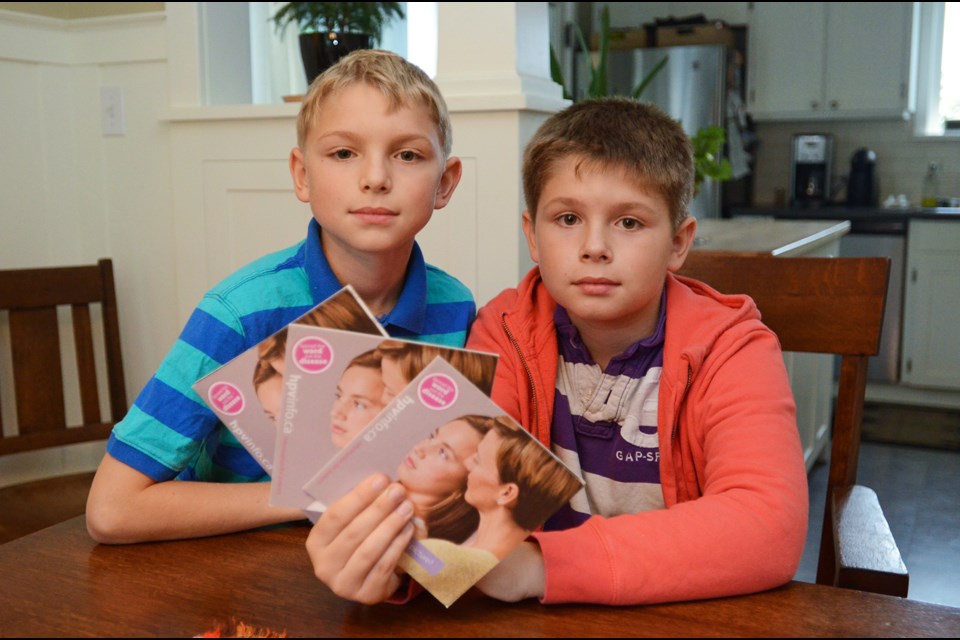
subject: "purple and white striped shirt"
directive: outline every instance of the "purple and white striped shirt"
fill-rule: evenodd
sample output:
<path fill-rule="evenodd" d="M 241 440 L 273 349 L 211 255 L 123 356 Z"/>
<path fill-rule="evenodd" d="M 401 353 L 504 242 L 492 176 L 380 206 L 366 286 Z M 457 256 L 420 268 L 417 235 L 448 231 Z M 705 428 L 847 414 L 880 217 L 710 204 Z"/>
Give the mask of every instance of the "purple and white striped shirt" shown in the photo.
<path fill-rule="evenodd" d="M 657 424 L 658 389 L 662 368 L 666 303 L 664 291 L 658 323 L 652 335 L 635 343 L 611 360 L 604 371 L 593 361 L 565 310 L 558 306 L 554 315 L 559 347 L 559 360 L 551 435 L 553 452 L 584 479 L 586 486 L 545 524 L 547 530 L 565 529 L 579 525 L 592 515 L 614 516 L 665 507 L 660 484 Z"/>

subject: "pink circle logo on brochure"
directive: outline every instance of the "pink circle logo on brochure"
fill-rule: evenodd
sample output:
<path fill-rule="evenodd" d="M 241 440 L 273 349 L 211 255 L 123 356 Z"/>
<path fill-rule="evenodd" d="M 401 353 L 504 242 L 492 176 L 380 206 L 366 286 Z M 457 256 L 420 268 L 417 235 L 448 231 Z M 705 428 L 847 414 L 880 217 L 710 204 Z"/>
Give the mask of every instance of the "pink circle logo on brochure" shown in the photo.
<path fill-rule="evenodd" d="M 454 405 L 458 396 L 458 388 L 456 382 L 450 377 L 444 374 L 431 374 L 421 381 L 417 390 L 420 401 L 425 407 L 434 410 L 442 410 Z"/>
<path fill-rule="evenodd" d="M 301 339 L 294 345 L 293 352 L 294 361 L 298 368 L 308 374 L 318 374 L 326 370 L 332 365 L 334 357 L 331 345 L 320 337 L 309 336 Z"/>
<path fill-rule="evenodd" d="M 239 388 L 233 384 L 228 382 L 216 382 L 208 390 L 208 398 L 211 405 L 216 409 L 222 413 L 229 416 L 234 416 L 239 414 L 243 411 L 245 404 L 245 400 L 243 395 Z"/>

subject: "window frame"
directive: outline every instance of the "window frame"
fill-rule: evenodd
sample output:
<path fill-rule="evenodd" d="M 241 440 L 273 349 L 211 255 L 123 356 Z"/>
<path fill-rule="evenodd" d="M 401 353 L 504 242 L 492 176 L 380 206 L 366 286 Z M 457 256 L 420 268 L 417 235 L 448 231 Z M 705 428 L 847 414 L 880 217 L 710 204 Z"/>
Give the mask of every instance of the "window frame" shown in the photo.
<path fill-rule="evenodd" d="M 960 138 L 960 121 L 944 122 L 939 116 L 940 86 L 945 15 L 945 2 L 915 2 L 914 7 L 914 24 L 913 51 L 915 86 L 911 101 L 914 105 L 914 132 L 917 137 L 938 138 Z"/>

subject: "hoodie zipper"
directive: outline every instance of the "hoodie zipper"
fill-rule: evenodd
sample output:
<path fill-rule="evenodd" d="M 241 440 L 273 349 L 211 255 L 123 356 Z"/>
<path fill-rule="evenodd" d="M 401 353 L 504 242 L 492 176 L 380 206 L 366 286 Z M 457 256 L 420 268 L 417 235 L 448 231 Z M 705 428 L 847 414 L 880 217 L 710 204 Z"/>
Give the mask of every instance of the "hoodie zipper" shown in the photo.
<path fill-rule="evenodd" d="M 531 393 L 533 410 L 533 425 L 539 433 L 539 423 L 537 394 L 531 370 L 523 353 L 518 342 L 509 328 L 506 322 L 506 312 L 501 312 L 501 324 L 508 339 L 517 353 L 526 374 Z"/>
<path fill-rule="evenodd" d="M 671 430 L 671 446 L 673 450 L 672 457 L 676 460 L 679 456 L 679 463 L 680 467 L 678 477 L 677 489 L 678 493 L 678 503 L 689 499 L 686 489 L 686 478 L 682 452 L 679 451 L 679 445 L 678 438 L 680 417 L 682 413 L 682 406 L 686 401 L 687 395 L 692 383 L 692 367 L 688 361 L 687 366 L 687 380 L 680 401 L 677 406 L 675 421 Z M 682 488 L 685 500 L 680 500 L 680 492 Z"/>

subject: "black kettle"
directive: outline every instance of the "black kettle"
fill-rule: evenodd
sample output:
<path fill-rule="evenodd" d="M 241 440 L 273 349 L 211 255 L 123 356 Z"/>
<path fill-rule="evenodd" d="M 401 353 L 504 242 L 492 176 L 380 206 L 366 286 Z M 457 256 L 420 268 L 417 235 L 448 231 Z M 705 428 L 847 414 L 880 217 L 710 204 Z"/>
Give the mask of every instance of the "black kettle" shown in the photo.
<path fill-rule="evenodd" d="M 876 161 L 876 154 L 873 150 L 866 148 L 860 148 L 855 151 L 851 159 L 851 166 L 847 188 L 847 206 L 877 206 L 879 193 L 875 169 Z"/>

